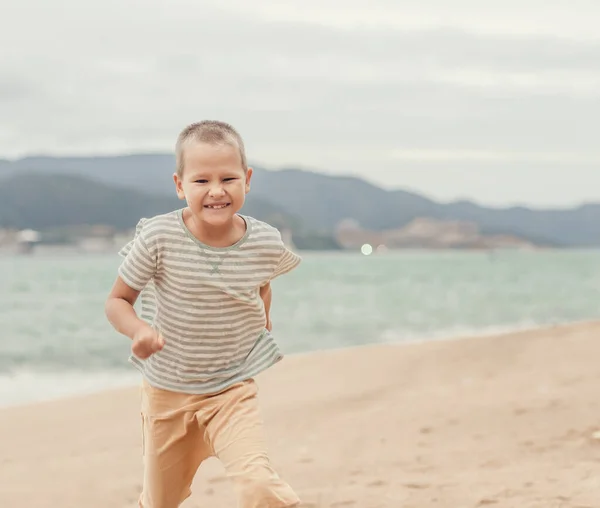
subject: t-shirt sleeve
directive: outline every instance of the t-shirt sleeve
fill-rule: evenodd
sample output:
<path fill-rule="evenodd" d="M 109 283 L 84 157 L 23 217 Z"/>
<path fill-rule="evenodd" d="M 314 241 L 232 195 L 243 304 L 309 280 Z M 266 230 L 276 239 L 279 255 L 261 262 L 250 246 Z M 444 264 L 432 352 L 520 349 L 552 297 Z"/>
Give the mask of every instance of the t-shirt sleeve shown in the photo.
<path fill-rule="evenodd" d="M 156 269 L 156 260 L 150 251 L 146 243 L 142 234 L 142 230 L 144 221 L 142 220 L 137 224 L 135 237 L 118 252 L 124 258 L 118 270 L 118 274 L 125 283 L 133 289 L 137 291 L 141 291 L 155 275 Z"/>
<path fill-rule="evenodd" d="M 283 246 L 281 254 L 279 258 L 278 263 L 271 277 L 271 280 L 281 275 L 288 273 L 299 265 L 301 261 L 301 257 L 290 250 L 287 247 Z"/>

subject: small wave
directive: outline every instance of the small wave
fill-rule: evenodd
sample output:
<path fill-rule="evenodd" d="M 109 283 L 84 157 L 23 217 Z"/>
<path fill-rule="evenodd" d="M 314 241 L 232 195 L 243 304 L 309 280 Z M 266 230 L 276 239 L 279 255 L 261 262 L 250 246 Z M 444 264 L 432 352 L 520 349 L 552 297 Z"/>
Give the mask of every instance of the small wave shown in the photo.
<path fill-rule="evenodd" d="M 109 389 L 133 386 L 138 383 L 140 378 L 138 372 L 126 373 L 122 371 L 74 372 L 36 372 L 28 370 L 22 370 L 0 376 L 0 407 L 13 406 L 73 396 L 98 392 Z"/>
<path fill-rule="evenodd" d="M 550 326 L 556 323 L 521 322 L 517 324 L 497 325 L 493 325 L 478 327 L 458 326 L 429 332 L 392 329 L 384 331 L 381 336 L 381 341 L 387 344 L 403 344 L 435 340 L 452 340 L 470 337 L 486 337 L 530 330 L 544 326 Z"/>

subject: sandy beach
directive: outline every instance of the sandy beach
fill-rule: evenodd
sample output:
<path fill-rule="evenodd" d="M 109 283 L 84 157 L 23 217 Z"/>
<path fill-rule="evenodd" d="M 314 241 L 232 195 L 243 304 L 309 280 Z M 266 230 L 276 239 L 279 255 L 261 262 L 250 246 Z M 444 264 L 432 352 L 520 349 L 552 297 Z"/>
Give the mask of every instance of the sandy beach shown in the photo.
<path fill-rule="evenodd" d="M 512 507 L 517 508 L 594 508 L 600 506 L 600 442 L 593 435 L 600 427 L 600 364 L 600 323 L 579 324 L 498 336 L 391 346 L 374 346 L 289 357 L 258 379 L 274 463 L 309 507 L 412 508 Z M 141 445 L 138 389 L 133 388 L 0 410 L 0 508 L 123 508 L 136 506 L 141 476 Z M 235 507 L 233 493 L 218 462 L 212 459 L 201 466 L 190 498 L 183 507 Z"/>

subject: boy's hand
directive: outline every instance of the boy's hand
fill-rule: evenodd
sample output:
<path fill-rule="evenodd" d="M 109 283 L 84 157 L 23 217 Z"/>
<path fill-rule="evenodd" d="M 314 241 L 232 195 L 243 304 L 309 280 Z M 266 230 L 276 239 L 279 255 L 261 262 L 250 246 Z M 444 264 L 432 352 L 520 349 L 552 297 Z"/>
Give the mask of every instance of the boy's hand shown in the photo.
<path fill-rule="evenodd" d="M 149 326 L 146 325 L 140 328 L 135 334 L 131 348 L 133 354 L 140 359 L 146 359 L 155 353 L 163 349 L 165 342 L 161 334 Z"/>
<path fill-rule="evenodd" d="M 272 330 L 272 323 L 270 319 L 271 318 L 267 318 L 266 324 L 266 328 L 270 333 Z"/>

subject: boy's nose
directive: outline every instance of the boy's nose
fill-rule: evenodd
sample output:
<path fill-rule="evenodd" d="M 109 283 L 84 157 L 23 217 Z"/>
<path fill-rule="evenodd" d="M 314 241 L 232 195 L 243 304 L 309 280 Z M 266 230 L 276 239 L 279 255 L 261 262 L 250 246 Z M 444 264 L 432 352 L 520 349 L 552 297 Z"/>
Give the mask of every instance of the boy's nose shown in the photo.
<path fill-rule="evenodd" d="M 220 185 L 215 185 L 217 186 L 212 186 L 209 192 L 211 196 L 220 196 L 224 194 L 224 191 L 222 186 Z"/>

